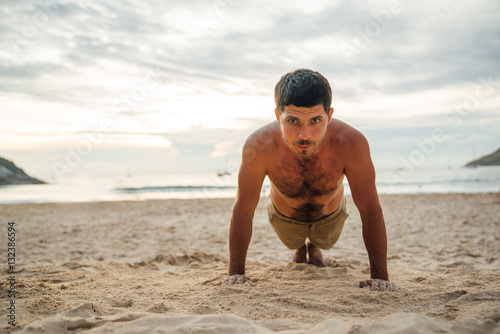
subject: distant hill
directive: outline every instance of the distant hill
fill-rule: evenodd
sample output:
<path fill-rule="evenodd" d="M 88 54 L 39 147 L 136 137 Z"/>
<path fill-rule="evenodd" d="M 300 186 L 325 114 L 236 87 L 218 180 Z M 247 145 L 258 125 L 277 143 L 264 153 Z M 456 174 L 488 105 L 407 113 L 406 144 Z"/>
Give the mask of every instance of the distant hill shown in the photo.
<path fill-rule="evenodd" d="M 0 185 L 21 184 L 45 184 L 45 182 L 41 181 L 26 174 L 23 170 L 19 168 L 12 162 L 6 159 L 0 157 Z"/>
<path fill-rule="evenodd" d="M 484 156 L 476 160 L 470 162 L 465 165 L 467 167 L 488 166 L 493 166 L 500 165 L 500 149 L 489 155 Z"/>

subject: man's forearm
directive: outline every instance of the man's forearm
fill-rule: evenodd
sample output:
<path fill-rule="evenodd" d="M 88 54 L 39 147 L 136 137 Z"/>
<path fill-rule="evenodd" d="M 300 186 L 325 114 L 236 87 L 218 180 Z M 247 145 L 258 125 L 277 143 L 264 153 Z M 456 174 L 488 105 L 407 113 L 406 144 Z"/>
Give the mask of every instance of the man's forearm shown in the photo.
<path fill-rule="evenodd" d="M 365 245 L 368 253 L 370 264 L 371 278 L 378 278 L 386 280 L 389 280 L 387 265 L 387 237 L 384 219 L 381 210 L 376 210 L 378 211 L 370 214 L 362 215 L 363 229 L 363 236 Z"/>
<path fill-rule="evenodd" d="M 231 220 L 229 235 L 229 266 L 228 273 L 229 275 L 238 274 L 242 275 L 245 274 L 245 265 L 247 252 L 251 238 L 252 232 L 252 221 L 253 217 L 241 217 L 236 219 L 233 213 L 233 217 Z"/>

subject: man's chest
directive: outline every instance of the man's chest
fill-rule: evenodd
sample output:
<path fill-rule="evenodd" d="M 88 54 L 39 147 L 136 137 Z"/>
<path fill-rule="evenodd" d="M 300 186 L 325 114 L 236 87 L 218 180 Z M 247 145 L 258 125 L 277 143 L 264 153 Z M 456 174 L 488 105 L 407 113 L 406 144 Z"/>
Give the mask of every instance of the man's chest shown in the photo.
<path fill-rule="evenodd" d="M 338 187 L 343 175 L 343 167 L 332 157 L 301 159 L 286 157 L 282 156 L 272 160 L 268 169 L 268 176 L 273 185 L 283 194 L 287 197 L 293 199 L 310 199 L 325 196 L 334 192 Z"/>

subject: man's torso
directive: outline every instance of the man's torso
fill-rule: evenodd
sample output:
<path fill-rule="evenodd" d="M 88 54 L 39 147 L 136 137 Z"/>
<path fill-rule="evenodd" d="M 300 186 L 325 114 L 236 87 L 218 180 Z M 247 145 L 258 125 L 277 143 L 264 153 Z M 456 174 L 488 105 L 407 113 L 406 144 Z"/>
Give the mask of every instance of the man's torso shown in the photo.
<path fill-rule="evenodd" d="M 343 149 L 342 141 L 336 132 L 348 125 L 339 121 L 333 120 L 328 126 L 327 136 L 321 147 L 316 154 L 308 158 L 300 158 L 288 148 L 281 137 L 279 126 L 275 123 L 271 124 L 266 131 L 271 137 L 270 145 L 266 145 L 266 152 L 267 174 L 271 182 L 271 199 L 278 212 L 291 218 L 303 221 L 314 221 L 330 214 L 338 208 L 342 201 L 344 190 L 343 184 L 345 163 L 343 158 L 346 153 Z"/>

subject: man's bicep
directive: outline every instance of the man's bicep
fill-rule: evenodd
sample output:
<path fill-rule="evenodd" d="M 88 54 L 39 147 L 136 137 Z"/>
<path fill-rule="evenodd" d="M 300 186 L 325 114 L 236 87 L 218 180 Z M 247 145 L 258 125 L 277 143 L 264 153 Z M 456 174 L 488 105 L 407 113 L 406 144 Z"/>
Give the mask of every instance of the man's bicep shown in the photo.
<path fill-rule="evenodd" d="M 245 155 L 245 150 L 244 153 L 243 158 L 238 175 L 238 190 L 236 202 L 240 209 L 245 211 L 254 210 L 258 203 L 260 196 L 263 182 L 266 175 L 266 168 L 264 159 L 261 156 L 257 155 L 250 157 Z"/>
<path fill-rule="evenodd" d="M 347 164 L 345 173 L 349 183 L 349 185 L 353 199 L 360 212 L 367 210 L 377 205 L 378 205 L 378 196 L 375 184 L 375 169 L 370 154 L 369 144 L 362 134 L 361 137 L 357 140 L 355 149 Z"/>

